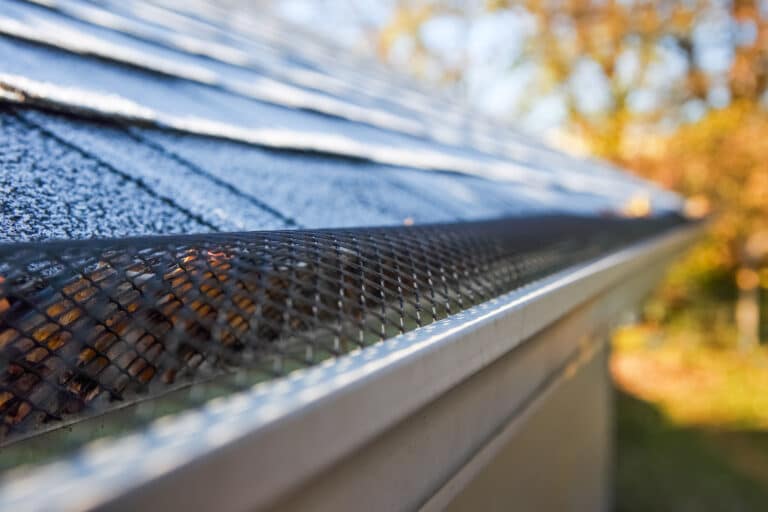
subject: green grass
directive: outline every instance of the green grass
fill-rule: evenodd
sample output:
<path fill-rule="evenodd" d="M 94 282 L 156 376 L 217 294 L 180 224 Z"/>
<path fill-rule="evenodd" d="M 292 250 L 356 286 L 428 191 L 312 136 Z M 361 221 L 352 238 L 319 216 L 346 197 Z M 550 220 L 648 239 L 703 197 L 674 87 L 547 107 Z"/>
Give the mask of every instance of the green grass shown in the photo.
<path fill-rule="evenodd" d="M 691 339 L 691 332 L 661 333 L 640 326 L 617 333 L 611 367 L 617 387 L 617 447 L 616 502 L 618 511 L 696 511 L 768 511 L 768 348 L 762 347 L 747 353 Z"/>
<path fill-rule="evenodd" d="M 626 512 L 673 511 L 685 512 L 732 511 L 757 511 L 768 510 L 768 433 L 747 431 L 720 431 L 703 428 L 681 427 L 672 423 L 653 405 L 619 391 L 617 398 L 617 448 L 616 497 L 617 510 Z"/>

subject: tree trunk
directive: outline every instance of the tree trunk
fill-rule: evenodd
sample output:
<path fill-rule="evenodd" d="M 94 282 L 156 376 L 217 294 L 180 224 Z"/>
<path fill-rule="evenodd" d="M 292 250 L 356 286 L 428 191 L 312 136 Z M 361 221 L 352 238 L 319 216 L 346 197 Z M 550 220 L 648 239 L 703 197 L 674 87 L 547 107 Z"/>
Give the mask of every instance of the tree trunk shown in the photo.
<path fill-rule="evenodd" d="M 749 267 L 741 267 L 737 273 L 737 282 L 739 293 L 736 305 L 735 316 L 736 324 L 738 335 L 738 342 L 740 350 L 749 351 L 756 347 L 759 343 L 760 310 L 759 305 L 759 279 L 755 270 Z"/>

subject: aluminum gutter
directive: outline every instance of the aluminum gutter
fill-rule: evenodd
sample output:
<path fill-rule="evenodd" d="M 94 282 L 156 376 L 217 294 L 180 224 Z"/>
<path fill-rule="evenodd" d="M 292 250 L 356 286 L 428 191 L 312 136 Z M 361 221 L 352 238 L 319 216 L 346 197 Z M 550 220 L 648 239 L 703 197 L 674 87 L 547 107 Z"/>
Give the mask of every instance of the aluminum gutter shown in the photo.
<path fill-rule="evenodd" d="M 45 510 L 54 502 L 58 509 L 108 508 L 112 510 L 133 510 L 145 507 L 171 506 L 180 509 L 252 510 L 267 506 L 418 410 L 500 358 L 578 306 L 631 278 L 643 280 L 646 270 L 662 266 L 689 244 L 701 227 L 697 225 L 682 228 L 559 273 L 431 325 L 282 379 L 210 403 L 202 409 L 161 420 L 144 432 L 90 446 L 75 456 L 9 480 L 0 489 L 0 510 Z"/>
<path fill-rule="evenodd" d="M 562 386 L 585 366 L 593 362 L 600 351 L 607 350 L 600 339 L 591 339 L 581 344 L 559 369 L 544 378 L 544 383 L 530 399 L 514 410 L 513 414 L 500 431 L 496 433 L 467 461 L 425 502 L 419 508 L 419 512 L 438 512 L 446 509 L 452 502 L 498 455 L 513 438 L 551 397 Z"/>

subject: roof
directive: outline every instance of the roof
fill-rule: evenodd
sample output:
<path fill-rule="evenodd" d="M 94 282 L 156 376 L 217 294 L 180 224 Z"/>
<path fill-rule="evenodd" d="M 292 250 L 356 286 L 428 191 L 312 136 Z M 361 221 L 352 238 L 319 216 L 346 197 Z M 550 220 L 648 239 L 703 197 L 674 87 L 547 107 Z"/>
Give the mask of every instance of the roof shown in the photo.
<path fill-rule="evenodd" d="M 227 18 L 227 12 L 202 3 L 173 5 L 142 1 L 95 3 L 74 0 L 4 1 L 0 18 L 0 98 L 6 106 L 0 112 L 0 185 L 7 194 L 0 216 L 0 240 L 21 241 L 288 228 L 317 228 L 450 222 L 557 212 L 597 215 L 620 211 L 633 197 L 647 197 L 657 214 L 679 209 L 679 198 L 599 162 L 572 158 L 487 119 L 469 114 L 448 98 L 409 83 L 377 65 L 347 57 L 340 50 L 274 18 Z"/>

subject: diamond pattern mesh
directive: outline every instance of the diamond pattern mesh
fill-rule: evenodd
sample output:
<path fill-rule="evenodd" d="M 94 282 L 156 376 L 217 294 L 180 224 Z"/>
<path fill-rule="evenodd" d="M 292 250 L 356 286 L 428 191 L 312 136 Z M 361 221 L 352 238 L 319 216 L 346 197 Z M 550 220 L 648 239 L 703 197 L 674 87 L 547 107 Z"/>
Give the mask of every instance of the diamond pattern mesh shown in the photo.
<path fill-rule="evenodd" d="M 288 231 L 6 245 L 0 246 L 0 439 L 3 444 L 61 423 L 112 410 L 124 404 L 243 369 L 255 369 L 274 377 L 409 331 L 498 296 L 555 271 L 596 256 L 680 222 L 678 218 L 628 219 L 551 216 L 535 218 L 413 227 L 308 231 Z"/>

